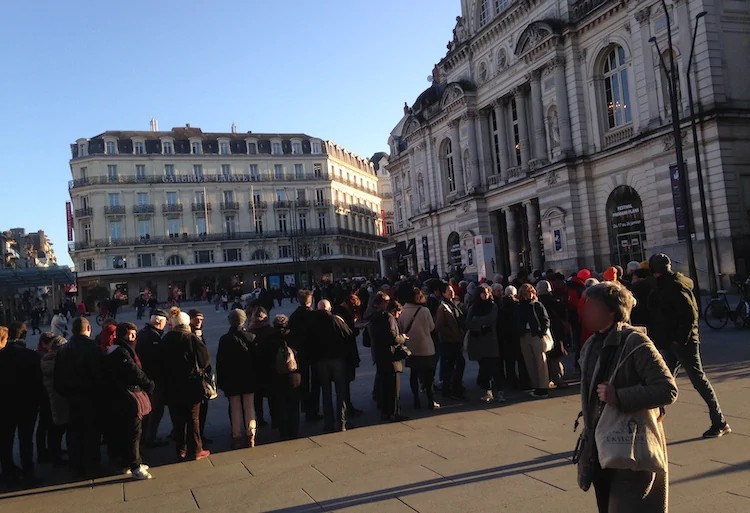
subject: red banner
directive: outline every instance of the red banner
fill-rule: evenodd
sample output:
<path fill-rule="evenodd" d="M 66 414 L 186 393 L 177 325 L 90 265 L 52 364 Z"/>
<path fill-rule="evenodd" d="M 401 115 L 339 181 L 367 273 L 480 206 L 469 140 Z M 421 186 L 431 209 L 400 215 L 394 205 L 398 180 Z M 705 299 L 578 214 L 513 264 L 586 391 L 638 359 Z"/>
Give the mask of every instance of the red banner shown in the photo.
<path fill-rule="evenodd" d="M 71 202 L 66 202 L 66 209 L 67 231 L 67 238 L 68 242 L 73 241 L 73 215 Z"/>

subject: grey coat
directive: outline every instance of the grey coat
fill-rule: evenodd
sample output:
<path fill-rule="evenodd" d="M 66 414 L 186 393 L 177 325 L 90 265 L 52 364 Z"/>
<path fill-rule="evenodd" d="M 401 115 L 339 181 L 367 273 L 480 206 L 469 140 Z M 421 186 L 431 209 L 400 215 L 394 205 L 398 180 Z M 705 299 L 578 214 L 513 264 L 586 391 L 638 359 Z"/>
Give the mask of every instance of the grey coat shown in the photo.
<path fill-rule="evenodd" d="M 645 409 L 662 408 L 676 401 L 678 393 L 675 380 L 657 349 L 643 328 L 634 327 L 623 323 L 614 327 L 605 338 L 595 335 L 588 340 L 581 354 L 581 394 L 584 428 L 590 433 L 589 440 L 593 463 L 593 483 L 596 488 L 606 480 L 609 484 L 609 511 L 636 511 L 646 513 L 667 511 L 668 481 L 666 474 L 656 474 L 623 470 L 601 470 L 598 465 L 597 449 L 594 442 L 595 423 L 598 419 L 600 404 L 597 395 L 597 384 L 608 380 L 621 354 L 627 354 L 642 343 L 647 345 L 636 351 L 625 361 L 615 377 L 613 384 L 616 390 L 619 409 L 627 413 Z"/>
<path fill-rule="evenodd" d="M 57 354 L 57 351 L 51 351 L 43 355 L 40 363 L 41 367 L 43 385 L 47 394 L 49 395 L 49 399 L 53 421 L 57 425 L 67 425 L 69 421 L 69 409 L 68 400 L 56 391 L 54 387 L 54 372 Z"/>
<path fill-rule="evenodd" d="M 496 328 L 497 324 L 497 315 L 498 311 L 497 306 L 493 303 L 489 312 L 484 315 L 476 315 L 477 300 L 468 313 L 466 323 L 466 327 L 469 334 L 467 348 L 468 358 L 472 361 L 478 361 L 484 358 L 498 358 L 500 354 Z"/>

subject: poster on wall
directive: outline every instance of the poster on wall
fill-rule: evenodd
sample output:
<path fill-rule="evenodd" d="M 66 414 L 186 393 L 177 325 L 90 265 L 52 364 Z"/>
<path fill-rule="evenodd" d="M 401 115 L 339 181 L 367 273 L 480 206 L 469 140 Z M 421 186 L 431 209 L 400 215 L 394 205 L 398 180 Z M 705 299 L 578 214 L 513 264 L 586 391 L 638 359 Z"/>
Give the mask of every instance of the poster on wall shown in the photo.
<path fill-rule="evenodd" d="M 296 283 L 294 274 L 287 274 L 285 275 L 284 276 L 284 281 L 287 286 L 294 286 Z"/>
<path fill-rule="evenodd" d="M 687 199 L 683 193 L 679 166 L 676 163 L 669 166 L 671 190 L 673 198 L 676 226 L 679 241 L 686 241 L 688 230 L 688 210 Z"/>
<path fill-rule="evenodd" d="M 269 275 L 268 280 L 269 288 L 272 289 L 276 288 L 276 289 L 280 288 L 281 284 L 281 277 L 278 275 Z"/>
<path fill-rule="evenodd" d="M 494 261 L 495 252 L 494 237 L 491 235 L 478 235 L 474 237 L 475 245 L 475 258 L 477 266 L 477 270 L 478 278 L 481 279 L 494 276 L 495 270 L 495 259 Z"/>

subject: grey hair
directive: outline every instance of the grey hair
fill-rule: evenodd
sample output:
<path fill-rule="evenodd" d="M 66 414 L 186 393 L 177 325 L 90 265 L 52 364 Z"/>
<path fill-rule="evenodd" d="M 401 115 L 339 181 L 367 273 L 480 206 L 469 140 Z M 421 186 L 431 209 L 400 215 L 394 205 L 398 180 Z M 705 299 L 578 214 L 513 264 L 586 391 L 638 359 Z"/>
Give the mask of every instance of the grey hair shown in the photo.
<path fill-rule="evenodd" d="M 584 282 L 584 286 L 587 288 L 589 288 L 596 285 L 600 283 L 598 279 L 594 278 L 589 278 Z"/>
<path fill-rule="evenodd" d="M 517 290 L 515 286 L 511 285 L 510 285 L 505 288 L 504 295 L 507 297 L 515 297 L 517 294 Z"/>
<path fill-rule="evenodd" d="M 331 304 L 327 299 L 323 299 L 318 302 L 317 307 L 318 310 L 322 310 L 325 311 L 330 312 L 332 308 Z"/>
<path fill-rule="evenodd" d="M 629 290 L 618 282 L 603 282 L 594 285 L 585 290 L 584 294 L 587 300 L 597 300 L 615 314 L 615 322 L 629 322 L 632 310 L 636 302 L 634 297 Z"/>
<path fill-rule="evenodd" d="M 536 285 L 536 290 L 538 295 L 551 294 L 552 292 L 552 287 L 548 280 L 540 280 Z"/>

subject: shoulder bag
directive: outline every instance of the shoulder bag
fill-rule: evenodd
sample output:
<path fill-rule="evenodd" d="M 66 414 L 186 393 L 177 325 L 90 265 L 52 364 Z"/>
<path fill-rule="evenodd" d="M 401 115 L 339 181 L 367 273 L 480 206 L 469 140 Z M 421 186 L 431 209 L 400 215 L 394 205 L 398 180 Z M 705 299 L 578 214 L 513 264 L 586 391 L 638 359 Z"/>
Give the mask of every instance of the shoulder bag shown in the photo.
<path fill-rule="evenodd" d="M 548 327 L 546 331 L 541 337 L 544 344 L 544 349 L 545 353 L 551 351 L 554 347 L 554 339 L 552 335 L 551 331 Z M 541 323 L 536 311 L 536 307 L 534 303 L 531 304 L 533 314 L 537 323 L 537 327 L 541 327 Z"/>
<path fill-rule="evenodd" d="M 660 423 L 660 408 L 646 409 L 630 413 L 625 413 L 608 404 L 603 407 L 595 429 L 595 439 L 600 464 L 603 469 L 620 469 L 636 471 L 665 472 L 667 467 L 666 442 Z M 635 347 L 623 357 L 624 348 L 608 382 L 612 383 L 617 373 L 627 359 L 637 350 L 647 345 L 643 343 Z"/>
<path fill-rule="evenodd" d="M 194 367 L 193 379 L 197 382 L 196 386 L 200 387 L 201 395 L 200 393 L 201 400 L 211 400 L 217 398 L 218 394 L 215 375 L 211 372 L 208 372 L 204 369 L 200 368 L 198 361 L 195 345 L 193 345 Z"/>

